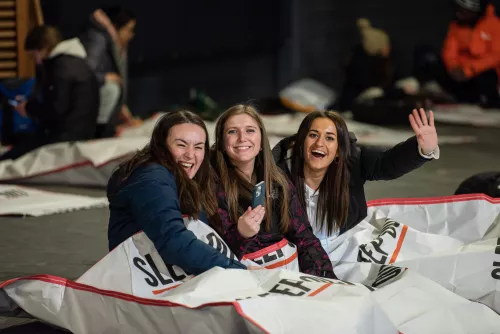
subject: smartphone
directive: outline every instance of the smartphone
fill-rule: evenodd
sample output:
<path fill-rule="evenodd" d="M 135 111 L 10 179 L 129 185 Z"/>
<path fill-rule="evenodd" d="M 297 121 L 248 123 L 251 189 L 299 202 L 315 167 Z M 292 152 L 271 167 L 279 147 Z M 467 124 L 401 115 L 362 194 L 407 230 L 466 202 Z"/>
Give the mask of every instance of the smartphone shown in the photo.
<path fill-rule="evenodd" d="M 25 97 L 24 96 L 20 97 L 22 96 L 16 96 L 17 99 L 8 99 L 8 104 L 9 104 L 14 107 L 17 107 L 19 104 L 20 103 L 24 101 L 25 99 Z"/>
<path fill-rule="evenodd" d="M 8 101 L 8 105 L 9 104 L 14 107 L 16 107 L 19 103 L 18 101 L 9 99 Z"/>
<path fill-rule="evenodd" d="M 265 183 L 266 182 L 262 181 L 257 184 L 254 187 L 252 198 L 252 208 L 254 208 L 260 205 L 264 207 L 265 205 Z"/>

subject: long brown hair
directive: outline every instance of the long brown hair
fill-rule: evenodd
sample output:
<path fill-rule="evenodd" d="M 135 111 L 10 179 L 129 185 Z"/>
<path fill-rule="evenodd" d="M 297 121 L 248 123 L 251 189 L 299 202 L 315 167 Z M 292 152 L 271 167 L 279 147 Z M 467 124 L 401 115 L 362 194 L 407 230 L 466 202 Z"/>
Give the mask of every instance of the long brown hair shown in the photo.
<path fill-rule="evenodd" d="M 189 111 L 181 110 L 165 114 L 159 119 L 154 128 L 150 142 L 143 149 L 139 151 L 130 159 L 120 165 L 117 171 L 119 184 L 124 181 L 139 167 L 149 163 L 159 163 L 168 169 L 175 177 L 180 205 L 182 213 L 198 219 L 200 211 L 204 209 L 212 225 L 219 226 L 218 208 L 215 193 L 215 188 L 214 173 L 209 160 L 210 149 L 208 132 L 202 119 L 197 115 Z M 187 123 L 194 124 L 199 126 L 204 130 L 206 137 L 204 157 L 203 161 L 193 179 L 190 179 L 184 169 L 179 166 L 174 159 L 167 146 L 167 138 L 172 128 L 176 125 Z"/>
<path fill-rule="evenodd" d="M 335 125 L 337 132 L 338 149 L 337 150 L 338 157 L 329 166 L 318 188 L 319 194 L 317 212 L 316 218 L 318 222 L 309 222 L 312 224 L 317 223 L 323 229 L 326 227 L 327 234 L 331 234 L 335 228 L 340 228 L 346 223 L 349 209 L 349 187 L 350 175 L 349 168 L 351 161 L 351 145 L 348 131 L 346 123 L 338 113 L 330 111 L 316 111 L 307 115 L 300 124 L 294 143 L 291 164 L 291 175 L 293 182 L 297 189 L 298 198 L 302 206 L 306 208 L 304 178 L 304 147 L 305 141 L 314 120 L 318 118 L 329 118 Z"/>
<path fill-rule="evenodd" d="M 253 190 L 253 185 L 239 173 L 231 163 L 225 151 L 224 144 L 224 139 L 225 125 L 228 119 L 233 116 L 245 114 L 253 118 L 257 123 L 260 129 L 261 137 L 261 145 L 262 149 L 255 159 L 254 175 L 256 175 L 258 182 L 265 181 L 265 208 L 266 212 L 265 225 L 267 231 L 271 230 L 273 208 L 272 203 L 276 188 L 277 186 L 281 198 L 280 209 L 280 222 L 279 227 L 282 233 L 286 233 L 288 229 L 290 217 L 289 206 L 290 195 L 288 189 L 288 181 L 286 176 L 277 166 L 274 161 L 268 137 L 262 121 L 254 107 L 249 105 L 238 104 L 225 111 L 220 117 L 217 122 L 215 132 L 215 138 L 214 167 L 225 192 L 227 200 L 230 216 L 233 223 L 237 223 L 239 218 L 246 209 L 240 205 L 241 199 L 250 202 Z"/>

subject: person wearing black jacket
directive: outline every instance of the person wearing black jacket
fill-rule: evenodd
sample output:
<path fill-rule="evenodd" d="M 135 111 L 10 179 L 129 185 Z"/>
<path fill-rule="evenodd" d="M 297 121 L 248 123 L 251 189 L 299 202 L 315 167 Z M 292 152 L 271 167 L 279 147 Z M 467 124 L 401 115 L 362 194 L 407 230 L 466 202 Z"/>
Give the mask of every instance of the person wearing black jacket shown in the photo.
<path fill-rule="evenodd" d="M 30 151 L 47 144 L 62 142 L 88 140 L 94 138 L 99 104 L 98 85 L 94 74 L 85 60 L 86 56 L 85 49 L 77 38 L 62 41 L 61 35 L 56 28 L 48 26 L 37 26 L 29 33 L 25 41 L 25 48 L 33 57 L 38 65 L 42 65 L 42 77 L 38 78 L 41 88 L 41 99 L 34 98 L 29 101 L 19 100 L 15 110 L 24 116 L 28 116 L 38 123 L 38 132 L 35 139 L 31 138 L 15 146 L 9 151 L 0 157 L 0 160 L 15 159 Z"/>
<path fill-rule="evenodd" d="M 309 220 L 316 236 L 320 239 L 325 250 L 330 253 L 333 239 L 355 226 L 367 216 L 367 205 L 364 190 L 364 185 L 366 181 L 395 179 L 421 166 L 428 161 L 439 158 L 438 140 L 432 110 L 428 120 L 424 110 L 420 109 L 420 115 L 415 109 L 410 116 L 410 123 L 416 135 L 386 151 L 356 145 L 356 137 L 348 131 L 346 124 L 339 114 L 331 111 L 318 111 L 308 114 L 302 122 L 296 135 L 283 139 L 273 149 L 273 157 L 279 166 L 288 176 L 297 189 L 298 197 L 301 204 L 307 211 Z"/>
<path fill-rule="evenodd" d="M 90 17 L 86 30 L 81 34 L 80 38 L 87 52 L 87 60 L 97 78 L 100 89 L 100 105 L 96 137 L 110 137 L 114 135 L 116 127 L 123 121 L 125 125 L 133 125 L 141 123 L 140 119 L 134 117 L 127 106 L 128 82 L 128 45 L 135 35 L 136 17 L 133 12 L 119 6 L 112 7 L 95 10 Z"/>

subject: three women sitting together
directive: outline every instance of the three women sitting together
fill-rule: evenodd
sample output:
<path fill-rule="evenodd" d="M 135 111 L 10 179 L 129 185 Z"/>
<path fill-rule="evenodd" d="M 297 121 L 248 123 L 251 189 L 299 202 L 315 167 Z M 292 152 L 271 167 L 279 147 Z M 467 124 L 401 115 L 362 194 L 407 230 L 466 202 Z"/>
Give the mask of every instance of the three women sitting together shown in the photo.
<path fill-rule="evenodd" d="M 108 184 L 110 216 L 108 235 L 110 250 L 141 230 L 151 239 L 165 263 L 178 266 L 196 275 L 215 267 L 247 269 L 241 262 L 230 259 L 199 239 L 184 226 L 183 214 L 203 221 L 217 231 L 240 261 L 246 254 L 253 253 L 285 239 L 296 245 L 300 271 L 321 277 L 336 278 L 329 257 L 331 241 L 357 224 L 366 217 L 367 207 L 363 184 L 368 180 L 388 180 L 397 178 L 421 166 L 426 162 L 439 157 L 438 139 L 431 110 L 428 120 L 425 110 L 415 111 L 408 117 L 416 135 L 386 151 L 357 146 L 355 136 L 349 133 L 345 122 L 336 112 L 318 111 L 308 114 L 302 122 L 296 135 L 284 139 L 272 150 L 261 118 L 254 107 L 247 105 L 236 105 L 224 112 L 217 121 L 214 146 L 210 147 L 207 129 L 202 119 L 190 111 L 179 111 L 166 114 L 158 121 L 149 144 L 115 171 Z M 251 207 L 252 194 L 255 184 L 265 181 L 265 200 L 263 206 Z"/>

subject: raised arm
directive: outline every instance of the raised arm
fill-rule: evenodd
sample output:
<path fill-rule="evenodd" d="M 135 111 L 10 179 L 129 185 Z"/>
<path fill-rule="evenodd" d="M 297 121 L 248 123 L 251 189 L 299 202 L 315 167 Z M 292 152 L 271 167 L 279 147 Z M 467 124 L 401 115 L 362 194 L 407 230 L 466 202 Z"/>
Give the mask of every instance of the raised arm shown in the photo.
<path fill-rule="evenodd" d="M 260 223 L 255 224 L 252 234 L 254 235 L 247 238 L 242 235 L 238 229 L 238 224 L 232 222 L 227 203 L 226 197 L 224 192 L 222 189 L 218 189 L 217 193 L 218 205 L 218 211 L 221 221 L 223 233 L 222 237 L 229 247 L 237 257 L 240 260 L 245 253 L 247 248 L 251 243 L 258 242 L 255 237 L 259 231 Z M 263 216 L 259 217 L 261 222 Z"/>
<path fill-rule="evenodd" d="M 366 180 L 388 180 L 395 179 L 421 166 L 426 162 L 434 158 L 439 158 L 439 151 L 437 133 L 434 124 L 433 112 L 431 111 L 428 119 L 423 109 L 421 109 L 419 114 L 415 109 L 409 117 L 411 126 L 416 135 L 386 151 L 366 147 L 362 147 L 360 153 L 360 168 L 361 176 Z"/>

